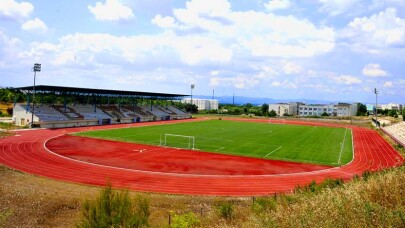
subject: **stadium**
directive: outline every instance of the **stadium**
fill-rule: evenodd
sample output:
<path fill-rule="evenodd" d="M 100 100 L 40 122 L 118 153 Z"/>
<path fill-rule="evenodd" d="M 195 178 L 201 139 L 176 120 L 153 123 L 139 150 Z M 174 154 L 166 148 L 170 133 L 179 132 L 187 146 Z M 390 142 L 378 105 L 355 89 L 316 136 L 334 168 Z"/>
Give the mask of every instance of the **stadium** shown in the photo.
<path fill-rule="evenodd" d="M 0 162 L 8 167 L 28 173 L 63 181 L 89 185 L 104 186 L 108 178 L 113 187 L 148 192 L 193 195 L 232 196 L 262 196 L 283 193 L 291 193 L 299 186 L 305 186 L 314 181 L 319 183 L 327 179 L 341 179 L 346 181 L 365 173 L 402 165 L 405 159 L 377 132 L 370 129 L 349 125 L 305 121 L 250 118 L 210 117 L 191 118 L 190 114 L 171 105 L 171 100 L 182 99 L 185 95 L 103 90 L 67 87 L 37 86 L 36 91 L 37 95 L 55 94 L 63 98 L 64 105 L 56 105 L 52 103 L 30 104 L 15 104 L 13 120 L 17 123 L 31 124 L 39 129 L 15 131 L 13 136 L 1 139 Z M 34 87 L 23 87 L 14 89 L 28 96 L 33 93 Z M 120 100 L 127 97 L 127 103 L 110 104 L 110 99 Z M 74 99 L 73 103 L 67 102 L 66 96 Z M 86 100 L 87 104 L 79 103 Z"/>
<path fill-rule="evenodd" d="M 405 10 L 402 1 L 325 1 L 262 0 L 250 1 L 222 0 L 139 0 L 57 1 L 25 0 L 0 0 L 0 227 L 166 227 L 170 228 L 219 227 L 405 227 L 405 72 L 403 55 L 405 47 Z"/>

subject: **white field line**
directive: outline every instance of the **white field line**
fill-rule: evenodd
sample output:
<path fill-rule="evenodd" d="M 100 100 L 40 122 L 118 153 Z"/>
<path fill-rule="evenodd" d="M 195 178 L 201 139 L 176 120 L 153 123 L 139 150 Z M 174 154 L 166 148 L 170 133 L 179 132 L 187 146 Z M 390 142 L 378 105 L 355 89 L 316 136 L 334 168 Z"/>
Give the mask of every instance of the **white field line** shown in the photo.
<path fill-rule="evenodd" d="M 264 156 L 266 157 L 270 155 L 278 150 L 282 148 L 282 146 L 279 146 L 278 148 L 272 151 L 266 155 Z"/>
<path fill-rule="evenodd" d="M 346 137 L 347 133 L 347 128 L 346 128 L 344 136 L 343 141 L 341 144 L 341 148 L 338 161 L 338 164 L 340 164 L 341 160 L 341 158 L 343 150 Z"/>

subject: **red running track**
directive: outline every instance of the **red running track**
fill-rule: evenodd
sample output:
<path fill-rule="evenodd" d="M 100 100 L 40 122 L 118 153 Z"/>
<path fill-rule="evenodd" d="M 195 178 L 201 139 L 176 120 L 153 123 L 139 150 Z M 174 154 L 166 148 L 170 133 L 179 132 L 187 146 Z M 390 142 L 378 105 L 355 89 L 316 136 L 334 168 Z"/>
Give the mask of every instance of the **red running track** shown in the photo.
<path fill-rule="evenodd" d="M 374 171 L 400 165 L 404 162 L 404 158 L 374 130 L 348 126 L 353 130 L 354 148 L 354 158 L 352 162 L 344 166 L 333 168 L 281 162 L 277 161 L 265 161 L 258 159 L 236 157 L 223 155 L 218 157 L 214 154 L 191 151 L 167 149 L 165 153 L 160 148 L 134 144 L 116 143 L 102 140 L 94 144 L 77 144 L 71 151 L 65 150 L 58 139 L 66 140 L 68 146 L 73 146 L 67 142 L 77 137 L 63 136 L 67 133 L 96 129 L 138 126 L 142 126 L 150 124 L 161 124 L 161 122 L 150 123 L 102 126 L 95 127 L 48 130 L 33 130 L 19 131 L 13 136 L 0 139 L 0 163 L 12 168 L 33 174 L 66 181 L 101 186 L 105 185 L 107 178 L 114 187 L 131 189 L 138 191 L 181 194 L 202 195 L 242 196 L 263 195 L 291 191 L 298 185 L 305 185 L 314 180 L 319 182 L 327 178 L 342 178 L 347 180 L 356 175 L 361 175 L 365 170 Z M 108 151 L 108 147 L 123 146 L 122 153 L 113 153 L 107 156 L 99 156 L 98 150 Z M 291 124 L 320 125 L 335 127 L 337 125 L 290 121 Z M 84 156 L 83 152 L 89 152 L 95 145 L 97 149 L 94 154 Z M 282 174 L 274 170 L 289 164 Z M 251 164 L 247 164 L 251 162 L 264 166 L 263 171 Z M 164 162 L 164 157 L 172 159 L 169 164 L 155 164 Z M 45 143 L 53 149 L 60 155 L 50 151 L 46 148 Z M 244 169 L 234 165 L 248 165 Z M 188 163 L 182 166 L 180 161 Z M 175 154 L 181 155 L 177 160 Z M 212 163 L 216 159 L 220 159 L 216 163 Z M 211 164 L 216 164 L 215 169 Z"/>

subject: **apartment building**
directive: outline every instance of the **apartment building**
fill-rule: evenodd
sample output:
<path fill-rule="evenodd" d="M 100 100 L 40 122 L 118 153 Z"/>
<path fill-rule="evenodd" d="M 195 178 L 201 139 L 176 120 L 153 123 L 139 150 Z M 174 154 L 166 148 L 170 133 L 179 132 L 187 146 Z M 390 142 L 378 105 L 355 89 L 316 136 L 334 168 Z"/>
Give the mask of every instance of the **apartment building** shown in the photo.
<path fill-rule="evenodd" d="M 195 104 L 198 108 L 198 110 L 218 110 L 218 106 L 219 104 L 218 100 L 208 99 L 199 99 L 193 98 L 191 101 L 191 98 L 185 98 L 181 101 L 182 103 L 191 104 L 189 103 Z"/>

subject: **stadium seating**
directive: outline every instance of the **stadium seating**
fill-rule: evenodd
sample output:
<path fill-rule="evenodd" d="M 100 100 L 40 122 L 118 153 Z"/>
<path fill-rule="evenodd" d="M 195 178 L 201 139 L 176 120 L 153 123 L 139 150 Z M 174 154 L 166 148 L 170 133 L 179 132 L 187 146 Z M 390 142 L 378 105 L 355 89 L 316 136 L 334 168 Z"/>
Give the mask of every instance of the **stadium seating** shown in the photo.
<path fill-rule="evenodd" d="M 99 108 L 110 115 L 111 116 L 115 117 L 119 119 L 124 118 L 129 116 L 124 115 L 126 114 L 122 112 L 117 106 L 113 105 L 109 105 L 107 106 L 98 106 L 98 108 Z"/>
<path fill-rule="evenodd" d="M 110 119 L 113 117 L 104 112 L 100 109 L 96 107 L 95 109 L 93 105 L 76 105 L 74 109 L 75 109 L 75 111 L 81 114 L 84 118 L 85 119 Z"/>
<path fill-rule="evenodd" d="M 127 116 L 134 117 L 148 117 L 153 116 L 153 114 L 144 109 L 143 108 L 143 107 L 135 105 L 136 106 L 126 105 L 121 107 L 124 112 Z"/>
<path fill-rule="evenodd" d="M 156 106 L 151 106 L 153 107 L 147 106 L 141 106 L 144 110 L 148 110 L 150 112 L 155 116 L 159 118 L 163 118 L 169 116 L 170 116 L 170 114 L 162 110 Z"/>
<path fill-rule="evenodd" d="M 36 105 L 34 115 L 38 117 L 40 120 L 41 121 L 54 121 L 69 120 L 67 119 L 69 118 L 62 114 L 54 108 L 52 106 L 46 105 Z M 30 110 L 32 107 L 33 106 L 30 106 Z"/>
<path fill-rule="evenodd" d="M 140 122 L 160 120 L 181 119 L 190 118 L 191 115 L 173 106 L 160 106 L 156 105 L 152 106 L 146 105 L 143 106 L 135 105 L 136 106 L 128 105 L 119 106 L 115 105 L 104 105 L 95 107 L 92 105 L 77 104 L 64 106 L 59 104 L 42 104 L 35 106 L 35 111 L 34 115 L 39 119 L 39 122 L 47 122 L 47 123 L 60 121 L 79 121 L 81 124 L 84 121 L 94 120 L 104 124 L 116 123 L 120 122 L 123 123 Z M 22 112 L 27 114 L 27 110 L 32 110 L 32 105 L 27 109 L 26 104 L 17 104 Z M 72 127 L 77 125 L 73 122 L 72 122 Z M 30 119 L 28 116 L 26 119 Z"/>
<path fill-rule="evenodd" d="M 188 113 L 181 110 L 173 106 L 169 106 L 166 108 L 178 115 L 188 115 L 186 116 L 190 115 Z"/>
<path fill-rule="evenodd" d="M 386 131 L 393 136 L 403 144 L 405 144 L 405 122 L 400 122 L 400 123 L 385 127 L 384 130 Z"/>

